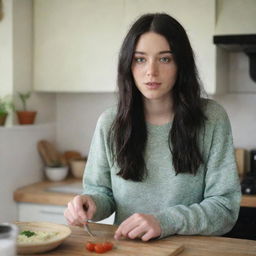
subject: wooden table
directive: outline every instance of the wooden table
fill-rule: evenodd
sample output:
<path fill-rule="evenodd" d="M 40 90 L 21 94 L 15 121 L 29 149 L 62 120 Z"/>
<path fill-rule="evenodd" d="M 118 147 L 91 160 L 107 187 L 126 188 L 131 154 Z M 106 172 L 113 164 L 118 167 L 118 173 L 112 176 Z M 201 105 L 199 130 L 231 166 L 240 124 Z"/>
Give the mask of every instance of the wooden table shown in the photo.
<path fill-rule="evenodd" d="M 111 251 L 105 254 L 106 256 L 117 255 L 125 255 L 148 256 L 169 255 L 168 248 L 175 247 L 183 246 L 182 251 L 170 255 L 188 256 L 251 256 L 256 255 L 256 241 L 250 240 L 235 239 L 222 237 L 198 236 L 171 236 L 165 239 L 146 242 L 130 240 L 125 240 L 117 241 L 113 239 L 113 235 L 116 228 L 114 225 L 109 225 L 92 223 L 90 225 L 93 232 L 95 233 L 99 240 L 103 238 L 109 241 L 113 241 L 115 248 Z M 72 233 L 61 245 L 52 251 L 45 253 L 50 256 L 75 256 L 98 255 L 95 253 L 90 253 L 84 248 L 84 244 L 91 239 L 82 228 L 76 227 L 71 227 Z M 124 245 L 130 250 L 127 251 L 121 251 Z"/>

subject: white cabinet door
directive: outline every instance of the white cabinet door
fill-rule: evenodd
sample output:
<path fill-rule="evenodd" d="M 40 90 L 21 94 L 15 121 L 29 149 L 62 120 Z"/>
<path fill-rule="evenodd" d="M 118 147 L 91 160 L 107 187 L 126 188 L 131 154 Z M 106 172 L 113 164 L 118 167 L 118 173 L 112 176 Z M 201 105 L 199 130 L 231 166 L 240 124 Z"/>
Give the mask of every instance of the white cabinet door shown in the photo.
<path fill-rule="evenodd" d="M 18 220 L 21 221 L 30 221 L 51 222 L 61 224 L 67 224 L 66 220 L 63 214 L 64 214 L 64 210 L 66 209 L 66 206 L 61 206 L 47 205 L 28 203 L 18 203 Z M 114 212 L 111 216 L 96 223 L 110 224 L 113 224 L 114 222 L 115 213 Z"/>
<path fill-rule="evenodd" d="M 116 87 L 117 58 L 123 35 L 123 0 L 77 0 L 73 1 L 67 0 L 34 0 L 34 87 L 36 91 L 69 92 L 113 92 Z"/>
<path fill-rule="evenodd" d="M 64 206 L 58 206 L 46 205 L 27 203 L 18 203 L 18 217 L 19 221 L 35 221 L 48 222 L 52 222 L 60 224 L 66 224 L 66 221 L 63 214 L 66 207 Z"/>
<path fill-rule="evenodd" d="M 218 35 L 246 34 L 256 34 L 256 0 L 218 0 L 217 3 L 216 29 L 215 34 Z"/>

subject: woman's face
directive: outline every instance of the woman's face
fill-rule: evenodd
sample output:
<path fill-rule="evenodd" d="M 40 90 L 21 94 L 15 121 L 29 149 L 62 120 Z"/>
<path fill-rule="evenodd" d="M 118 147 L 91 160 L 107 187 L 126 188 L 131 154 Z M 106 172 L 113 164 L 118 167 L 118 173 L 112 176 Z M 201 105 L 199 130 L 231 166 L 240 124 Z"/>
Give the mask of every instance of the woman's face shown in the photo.
<path fill-rule="evenodd" d="M 145 100 L 162 100 L 168 97 L 170 100 L 170 94 L 173 87 L 176 81 L 177 73 L 177 66 L 175 62 L 169 45 L 166 39 L 161 35 L 154 32 L 148 32 L 141 35 L 136 45 L 131 68 L 134 80 L 137 87 L 143 96 Z"/>

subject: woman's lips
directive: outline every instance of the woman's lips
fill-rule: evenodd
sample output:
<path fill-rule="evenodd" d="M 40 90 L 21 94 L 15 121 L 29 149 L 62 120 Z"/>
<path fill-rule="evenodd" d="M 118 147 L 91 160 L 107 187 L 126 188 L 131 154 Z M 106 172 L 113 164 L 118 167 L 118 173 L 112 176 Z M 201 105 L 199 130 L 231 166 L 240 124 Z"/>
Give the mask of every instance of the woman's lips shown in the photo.
<path fill-rule="evenodd" d="M 155 82 L 147 82 L 146 84 L 147 88 L 152 89 L 158 89 L 161 85 L 161 83 Z"/>

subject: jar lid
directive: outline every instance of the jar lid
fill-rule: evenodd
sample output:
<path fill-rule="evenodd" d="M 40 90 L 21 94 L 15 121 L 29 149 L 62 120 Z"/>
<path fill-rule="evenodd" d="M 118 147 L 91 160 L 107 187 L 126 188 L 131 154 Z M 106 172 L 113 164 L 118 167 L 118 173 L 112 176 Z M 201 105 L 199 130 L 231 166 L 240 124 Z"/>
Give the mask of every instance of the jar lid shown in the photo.
<path fill-rule="evenodd" d="M 18 236 L 17 235 L 18 229 L 16 225 L 9 223 L 0 223 L 0 239 L 14 237 Z"/>

